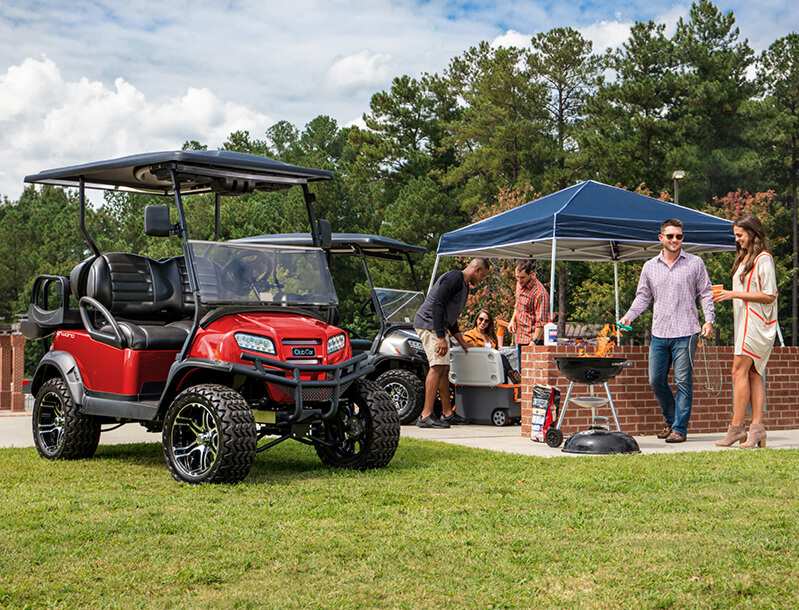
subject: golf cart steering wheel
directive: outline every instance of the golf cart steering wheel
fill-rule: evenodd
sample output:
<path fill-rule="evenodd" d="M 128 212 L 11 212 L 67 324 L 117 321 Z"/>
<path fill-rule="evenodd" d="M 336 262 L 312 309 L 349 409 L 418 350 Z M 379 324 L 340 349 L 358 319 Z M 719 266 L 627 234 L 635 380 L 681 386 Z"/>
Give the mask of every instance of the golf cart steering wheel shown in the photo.
<path fill-rule="evenodd" d="M 225 287 L 235 292 L 243 283 L 259 298 L 260 292 L 270 289 L 272 285 L 269 281 L 269 276 L 273 273 L 274 267 L 273 262 L 265 253 L 257 252 L 251 252 L 240 258 L 231 259 L 221 270 L 222 282 Z"/>
<path fill-rule="evenodd" d="M 360 316 L 367 317 L 367 309 L 370 309 L 373 315 L 377 313 L 375 309 L 373 300 L 370 298 L 363 302 L 359 309 Z"/>

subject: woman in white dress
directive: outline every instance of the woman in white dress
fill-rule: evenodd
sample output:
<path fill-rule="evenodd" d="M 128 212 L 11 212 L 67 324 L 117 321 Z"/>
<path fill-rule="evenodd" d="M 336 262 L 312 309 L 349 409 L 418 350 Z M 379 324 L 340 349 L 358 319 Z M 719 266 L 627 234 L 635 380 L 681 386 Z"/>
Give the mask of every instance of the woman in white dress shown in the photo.
<path fill-rule="evenodd" d="M 751 215 L 735 221 L 733 227 L 737 248 L 737 254 L 733 267 L 732 290 L 714 290 L 714 302 L 733 300 L 735 348 L 732 371 L 733 385 L 733 418 L 725 437 L 715 444 L 719 446 L 730 446 L 740 441 L 742 447 L 766 447 L 766 432 L 762 422 L 765 399 L 764 373 L 773 346 L 777 328 L 777 285 L 774 261 L 768 250 L 764 230 L 759 220 Z M 751 401 L 752 419 L 747 435 L 744 424 L 746 407 Z"/>

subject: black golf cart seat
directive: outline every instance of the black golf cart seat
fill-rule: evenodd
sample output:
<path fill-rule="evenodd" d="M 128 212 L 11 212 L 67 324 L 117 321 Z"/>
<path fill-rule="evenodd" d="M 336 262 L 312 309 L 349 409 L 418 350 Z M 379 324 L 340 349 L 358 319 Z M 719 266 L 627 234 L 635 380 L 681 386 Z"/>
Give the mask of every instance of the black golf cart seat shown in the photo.
<path fill-rule="evenodd" d="M 76 298 L 89 297 L 107 309 L 114 320 L 103 320 L 96 338 L 106 343 L 136 350 L 154 349 L 179 350 L 190 332 L 194 310 L 194 300 L 190 289 L 184 258 L 180 256 L 160 261 L 139 255 L 124 253 L 106 253 L 86 260 L 75 267 L 70 275 L 70 285 Z M 115 332 L 115 324 L 120 332 Z M 102 313 L 98 318 L 106 317 Z"/>

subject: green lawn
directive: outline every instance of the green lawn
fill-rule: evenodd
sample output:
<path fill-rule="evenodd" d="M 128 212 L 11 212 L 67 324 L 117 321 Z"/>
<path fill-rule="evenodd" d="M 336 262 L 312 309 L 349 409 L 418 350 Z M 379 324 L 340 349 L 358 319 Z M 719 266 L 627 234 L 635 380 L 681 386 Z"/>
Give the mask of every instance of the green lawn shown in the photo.
<path fill-rule="evenodd" d="M 544 459 L 499 454 L 405 439 L 388 469 L 364 473 L 332 471 L 321 466 L 311 448 L 286 444 L 260 456 L 248 480 L 241 485 L 192 487 L 174 482 L 164 467 L 159 445 L 104 446 L 92 461 L 47 463 L 30 450 L 0 449 L 0 607 L 205 607 L 356 608 L 657 607 L 799 607 L 799 451 L 729 451 L 724 453 Z"/>

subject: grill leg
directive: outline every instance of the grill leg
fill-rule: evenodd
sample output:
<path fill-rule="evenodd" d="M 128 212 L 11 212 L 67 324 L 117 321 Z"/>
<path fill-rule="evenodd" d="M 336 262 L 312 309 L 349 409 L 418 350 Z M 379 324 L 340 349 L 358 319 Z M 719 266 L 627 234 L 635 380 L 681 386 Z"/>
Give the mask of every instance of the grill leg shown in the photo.
<path fill-rule="evenodd" d="M 574 382 L 570 381 L 567 391 L 558 420 L 556 425 L 556 429 L 560 430 L 563 421 L 566 413 L 567 407 L 574 384 Z"/>
<path fill-rule="evenodd" d="M 615 406 L 609 388 L 607 381 L 606 383 L 605 381 L 604 386 L 608 399 L 610 408 L 616 425 L 617 431 L 621 431 L 621 427 L 618 418 Z"/>

